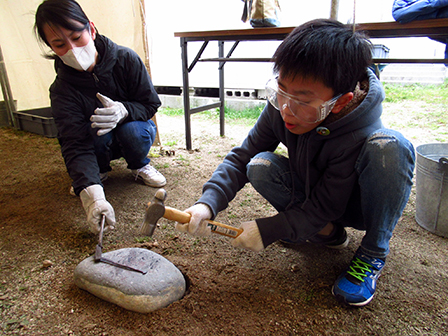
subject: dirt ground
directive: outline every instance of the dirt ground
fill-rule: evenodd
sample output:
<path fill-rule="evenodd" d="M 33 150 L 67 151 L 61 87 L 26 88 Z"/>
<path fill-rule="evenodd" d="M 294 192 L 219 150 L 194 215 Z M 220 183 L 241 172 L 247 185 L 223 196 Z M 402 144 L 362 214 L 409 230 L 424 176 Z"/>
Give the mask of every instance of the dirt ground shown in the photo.
<path fill-rule="evenodd" d="M 117 228 L 103 238 L 104 252 L 126 247 L 144 247 L 162 255 L 181 269 L 191 282 L 184 298 L 163 309 L 147 314 L 131 312 L 100 299 L 76 287 L 73 280 L 74 267 L 94 252 L 97 237 L 89 233 L 79 198 L 69 195 L 70 179 L 66 171 L 56 140 L 3 127 L 0 131 L 0 249 L 1 253 L 0 268 L 0 335 L 100 335 L 107 336 L 147 335 L 448 335 L 448 239 L 431 234 L 415 222 L 415 189 L 391 240 L 391 250 L 373 302 L 362 308 L 349 308 L 336 301 L 331 292 L 332 283 L 350 261 L 364 233 L 348 229 L 351 242 L 345 250 L 336 251 L 308 244 L 292 249 L 275 243 L 259 254 L 232 248 L 227 238 L 216 236 L 209 238 L 193 238 L 175 231 L 173 222 L 163 219 L 151 240 L 138 235 L 147 202 L 151 200 L 156 190 L 134 181 L 123 160 L 116 161 L 105 185 L 106 196 L 117 212 Z M 185 151 L 184 118 L 159 115 L 158 122 L 163 146 L 154 148 L 152 162 L 167 178 L 167 205 L 181 209 L 188 208 L 200 195 L 201 187 L 228 151 L 245 137 L 249 127 L 226 124 L 226 137 L 219 137 L 219 126 L 213 122 L 193 118 L 193 151 Z M 216 220 L 236 226 L 242 221 L 276 213 L 248 184 L 226 210 Z M 416 145 L 447 138 L 447 128 L 425 129 L 423 122 L 402 130 Z M 400 128 L 405 122 L 402 111 L 421 109 L 423 114 L 428 106 L 414 103 L 386 105 L 390 123 Z"/>

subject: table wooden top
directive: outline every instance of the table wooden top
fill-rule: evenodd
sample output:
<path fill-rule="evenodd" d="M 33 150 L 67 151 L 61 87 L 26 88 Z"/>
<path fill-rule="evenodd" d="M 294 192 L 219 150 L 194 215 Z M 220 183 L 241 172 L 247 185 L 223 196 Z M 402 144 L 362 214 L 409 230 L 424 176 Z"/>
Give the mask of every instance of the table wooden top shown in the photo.
<path fill-rule="evenodd" d="M 226 30 L 204 31 L 179 32 L 175 32 L 174 35 L 176 37 L 186 38 L 190 40 L 246 40 L 283 39 L 296 27 L 270 27 L 268 28 L 256 28 L 246 29 Z"/>
<path fill-rule="evenodd" d="M 371 38 L 411 37 L 448 37 L 448 18 L 440 19 L 420 20 L 402 24 L 395 21 L 389 22 L 361 23 L 356 25 L 356 30 L 365 30 Z M 174 36 L 186 39 L 188 41 L 227 41 L 276 40 L 282 40 L 296 27 L 275 27 L 273 28 L 256 28 L 229 30 L 201 31 L 179 32 L 175 32 Z"/>

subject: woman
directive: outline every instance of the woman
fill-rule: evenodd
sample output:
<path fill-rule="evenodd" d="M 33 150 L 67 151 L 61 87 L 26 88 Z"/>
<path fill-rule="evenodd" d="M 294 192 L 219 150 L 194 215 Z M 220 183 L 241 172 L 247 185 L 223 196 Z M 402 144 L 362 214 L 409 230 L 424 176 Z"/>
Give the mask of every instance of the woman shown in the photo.
<path fill-rule="evenodd" d="M 152 187 L 160 187 L 166 184 L 165 177 L 149 164 L 148 153 L 156 135 L 156 126 L 151 119 L 161 104 L 144 64 L 136 53 L 130 49 L 116 44 L 106 37 L 99 34 L 78 3 L 73 0 L 46 0 L 38 7 L 35 17 L 35 31 L 40 41 L 50 47 L 53 53 L 47 57 L 54 59 L 57 76 L 50 88 L 51 105 L 58 132 L 58 138 L 68 173 L 73 180 L 72 187 L 75 194 L 79 195 L 87 215 L 87 220 L 93 233 L 99 232 L 101 217 L 105 215 L 107 228 L 113 228 L 115 221 L 114 209 L 105 197 L 102 183 L 111 169 L 110 160 L 124 157 L 133 175 Z"/>

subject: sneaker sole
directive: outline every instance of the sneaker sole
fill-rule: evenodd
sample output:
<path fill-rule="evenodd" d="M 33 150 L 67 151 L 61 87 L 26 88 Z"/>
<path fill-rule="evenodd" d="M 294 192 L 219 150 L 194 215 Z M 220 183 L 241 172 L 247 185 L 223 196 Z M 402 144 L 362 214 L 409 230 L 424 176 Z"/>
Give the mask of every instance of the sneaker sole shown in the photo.
<path fill-rule="evenodd" d="M 327 247 L 331 249 L 339 250 L 343 249 L 347 247 L 350 241 L 349 237 L 347 236 L 346 240 L 341 244 L 335 245 L 324 245 Z"/>
<path fill-rule="evenodd" d="M 336 300 L 347 305 L 355 307 L 362 307 L 370 303 L 374 296 L 373 295 L 368 299 L 362 302 L 354 302 L 356 303 L 346 301 L 346 300 L 342 295 L 336 294 L 334 292 L 334 285 L 332 288 L 332 294 L 335 296 Z"/>
<path fill-rule="evenodd" d="M 166 181 L 162 183 L 158 184 L 149 184 L 141 177 L 137 175 L 137 176 L 133 174 L 134 178 L 135 178 L 144 182 L 145 185 L 156 188 L 162 187 L 166 185 Z"/>
<path fill-rule="evenodd" d="M 278 243 L 280 243 L 282 245 L 287 248 L 295 248 L 303 245 L 307 243 L 306 241 L 298 242 L 290 242 L 282 240 L 279 240 Z"/>
<path fill-rule="evenodd" d="M 322 243 L 317 243 L 306 240 L 307 243 L 319 246 L 324 246 L 328 248 L 336 250 L 340 250 L 346 248 L 348 245 L 350 241 L 349 237 L 347 236 L 345 241 L 343 243 L 335 245 L 330 245 Z"/>

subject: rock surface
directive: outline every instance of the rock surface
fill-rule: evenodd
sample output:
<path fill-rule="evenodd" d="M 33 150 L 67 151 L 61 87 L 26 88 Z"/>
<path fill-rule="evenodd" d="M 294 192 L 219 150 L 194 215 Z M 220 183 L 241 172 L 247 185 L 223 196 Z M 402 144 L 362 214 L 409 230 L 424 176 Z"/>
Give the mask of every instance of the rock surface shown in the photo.
<path fill-rule="evenodd" d="M 147 313 L 167 306 L 183 297 L 186 289 L 186 282 L 184 276 L 175 265 L 160 255 L 147 249 L 135 248 L 127 248 L 103 253 L 102 257 L 145 271 L 145 274 L 121 268 L 102 262 L 94 262 L 94 256 L 85 259 L 75 268 L 74 275 L 75 284 L 79 287 L 102 299 L 129 310 L 141 313 Z"/>

